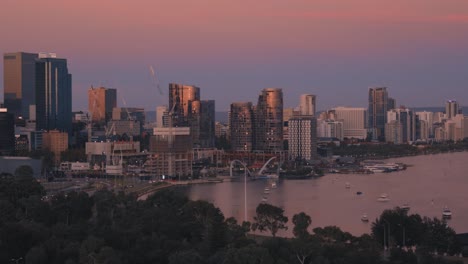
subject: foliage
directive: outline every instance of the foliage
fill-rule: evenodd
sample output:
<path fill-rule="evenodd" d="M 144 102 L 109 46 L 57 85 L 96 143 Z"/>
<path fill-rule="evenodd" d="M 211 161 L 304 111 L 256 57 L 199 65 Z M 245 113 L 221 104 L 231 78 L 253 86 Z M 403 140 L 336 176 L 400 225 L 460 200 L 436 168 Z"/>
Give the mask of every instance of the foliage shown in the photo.
<path fill-rule="evenodd" d="M 14 173 L 15 176 L 18 177 L 33 177 L 34 173 L 34 172 L 31 166 L 27 165 L 24 165 L 17 167 Z"/>
<path fill-rule="evenodd" d="M 258 208 L 254 223 L 244 222 L 240 224 L 233 218 L 225 219 L 221 211 L 212 204 L 204 201 L 191 201 L 177 192 L 162 189 L 144 201 L 138 201 L 136 196 L 102 190 L 91 196 L 83 192 L 62 193 L 43 199 L 44 189 L 31 177 L 16 177 L 2 173 L 0 181 L 0 263 L 11 263 L 12 259 L 21 259 L 27 263 L 94 263 L 139 264 L 147 263 L 180 264 L 188 263 L 203 264 L 223 263 L 228 264 L 261 263 L 283 264 L 287 263 L 312 264 L 326 263 L 369 264 L 394 264 L 459 263 L 433 255 L 435 251 L 453 253 L 461 252 L 453 230 L 447 227 L 444 221 L 407 214 L 398 209 L 385 211 L 373 225 L 373 234 L 356 237 L 333 226 L 313 229 L 313 233 L 307 232 L 311 222 L 311 218 L 302 212 L 293 216 L 295 238 L 275 237 L 277 230 L 285 229 L 288 219 L 281 208 L 262 203 Z M 382 256 L 382 239 L 377 232 L 382 229 L 383 219 L 394 222 L 389 231 L 390 254 L 385 260 Z M 408 234 L 407 243 L 418 246 L 417 252 L 398 249 L 400 229 L 397 223 L 403 223 Z M 249 234 L 251 227 L 255 229 L 271 232 L 272 237 L 262 237 Z"/>
<path fill-rule="evenodd" d="M 306 237 L 309 235 L 308 228 L 312 222 L 311 217 L 305 213 L 301 212 L 302 213 L 296 214 L 294 215 L 292 220 L 294 225 L 293 233 L 295 237 L 302 237 L 300 238 Z"/>
<path fill-rule="evenodd" d="M 284 214 L 284 209 L 265 203 L 262 203 L 257 206 L 256 211 L 256 215 L 254 218 L 255 221 L 251 228 L 255 231 L 257 229 L 262 232 L 269 230 L 274 238 L 280 229 L 287 230 L 286 222 L 288 222 L 288 218 Z"/>

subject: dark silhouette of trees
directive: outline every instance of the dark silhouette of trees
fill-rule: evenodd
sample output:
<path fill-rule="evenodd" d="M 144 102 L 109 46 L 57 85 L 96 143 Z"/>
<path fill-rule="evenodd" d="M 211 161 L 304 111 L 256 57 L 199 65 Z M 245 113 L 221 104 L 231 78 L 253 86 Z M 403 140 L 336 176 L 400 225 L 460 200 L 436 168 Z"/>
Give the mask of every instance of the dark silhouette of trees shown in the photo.
<path fill-rule="evenodd" d="M 272 236 L 275 237 L 277 232 L 282 229 L 287 230 L 286 222 L 288 222 L 288 218 L 284 214 L 284 209 L 265 203 L 262 203 L 257 206 L 256 211 L 256 216 L 254 216 L 255 223 L 253 223 L 252 228 L 254 231 L 257 229 L 261 232 L 267 231 L 267 230 L 271 232 Z"/>
<path fill-rule="evenodd" d="M 294 215 L 292 220 L 294 225 L 293 233 L 295 237 L 302 237 L 300 238 L 306 237 L 309 235 L 308 228 L 312 222 L 311 217 L 305 213 L 301 212 L 302 213 L 296 214 Z"/>
<path fill-rule="evenodd" d="M 141 264 L 145 263 L 182 264 L 186 263 L 205 264 L 223 263 L 228 264 L 260 263 L 271 264 L 297 263 L 302 264 L 336 263 L 357 264 L 392 264 L 461 263 L 436 256 L 433 252 L 453 254 L 460 252 L 460 246 L 457 242 L 454 231 L 446 226 L 445 222 L 438 219 L 422 218 L 417 215 L 410 215 L 398 209 L 385 211 L 373 225 L 372 235 L 356 237 L 333 226 L 313 229 L 309 234 L 310 217 L 301 212 L 293 216 L 295 238 L 275 237 L 278 231 L 286 228 L 287 219 L 282 208 L 267 204 L 258 205 L 254 223 L 244 222 L 240 224 L 233 218 L 225 218 L 219 209 L 212 204 L 204 201 L 191 201 L 177 192 L 169 190 L 161 190 L 144 201 L 138 201 L 136 196 L 104 190 L 97 191 L 93 196 L 80 192 L 59 193 L 45 199 L 42 187 L 31 177 L 1 174 L 0 182 L 0 263 L 8 263 L 17 259 L 26 263 L 50 263 L 54 264 L 89 263 Z M 389 237 L 390 255 L 384 258 L 382 248 L 383 238 L 378 236 L 387 220 L 390 224 Z M 404 225 L 407 245 L 418 245 L 417 251 L 403 250 L 399 245 Z M 269 232 L 273 237 L 248 234 L 251 228 Z"/>

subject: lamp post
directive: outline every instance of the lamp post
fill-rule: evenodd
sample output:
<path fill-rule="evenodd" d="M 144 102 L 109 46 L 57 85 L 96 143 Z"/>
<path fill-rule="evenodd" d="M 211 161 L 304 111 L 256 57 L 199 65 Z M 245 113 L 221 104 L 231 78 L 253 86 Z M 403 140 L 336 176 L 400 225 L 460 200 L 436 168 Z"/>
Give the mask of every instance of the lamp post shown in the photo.
<path fill-rule="evenodd" d="M 247 167 L 244 163 L 244 221 L 247 222 Z"/>

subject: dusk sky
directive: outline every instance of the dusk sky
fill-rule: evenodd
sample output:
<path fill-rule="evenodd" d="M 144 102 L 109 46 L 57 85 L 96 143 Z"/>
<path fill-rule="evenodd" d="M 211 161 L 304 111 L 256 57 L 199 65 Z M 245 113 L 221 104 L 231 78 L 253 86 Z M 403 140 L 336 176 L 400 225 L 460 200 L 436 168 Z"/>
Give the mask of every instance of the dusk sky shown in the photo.
<path fill-rule="evenodd" d="M 140 106 L 153 111 L 157 105 L 167 104 L 168 82 L 175 82 L 200 86 L 202 99 L 215 99 L 217 111 L 227 111 L 232 101 L 252 101 L 255 105 L 261 89 L 268 87 L 283 87 L 285 107 L 295 107 L 298 103 L 300 94 L 307 93 L 317 94 L 318 109 L 323 110 L 339 105 L 367 107 L 367 92 L 369 87 L 386 86 L 399 105 L 416 106 L 443 106 L 446 99 L 456 99 L 463 105 L 468 105 L 468 0 L 257 0 L 253 1 L 195 0 L 132 0 L 85 0 L 75 1 L 53 0 L 0 0 L 0 52 L 56 52 L 59 57 L 68 58 L 69 69 L 73 76 L 73 110 L 87 110 L 87 90 L 91 85 L 117 88 L 119 97 L 118 105 L 122 106 L 122 96 L 129 106 Z M 151 80 L 149 65 L 155 67 L 164 94 L 160 95 Z M 0 101 L 3 101 L 3 62 L 0 66 Z"/>

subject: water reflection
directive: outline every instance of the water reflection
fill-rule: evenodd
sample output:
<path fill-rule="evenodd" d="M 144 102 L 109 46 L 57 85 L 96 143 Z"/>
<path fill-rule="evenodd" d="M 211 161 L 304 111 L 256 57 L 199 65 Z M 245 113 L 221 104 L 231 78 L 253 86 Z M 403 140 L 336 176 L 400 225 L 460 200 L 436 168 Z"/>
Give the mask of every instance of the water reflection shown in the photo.
<path fill-rule="evenodd" d="M 391 159 L 390 162 L 402 162 L 410 165 L 407 170 L 398 172 L 363 175 L 359 174 L 350 174 L 346 175 L 330 174 L 318 179 L 279 181 L 276 189 L 271 189 L 269 195 L 264 194 L 264 188 L 270 184 L 266 181 L 249 181 L 247 185 L 247 212 L 249 221 L 253 220 L 255 209 L 264 195 L 268 198 L 268 203 L 284 208 L 286 214 L 289 218 L 289 230 L 279 235 L 292 235 L 291 219 L 293 215 L 303 211 L 312 217 L 312 227 L 321 227 L 329 225 L 335 225 L 355 235 L 370 232 L 371 222 L 377 218 L 383 210 L 406 204 L 410 206 L 410 213 L 417 213 L 424 216 L 441 218 L 444 206 L 448 206 L 454 215 L 448 224 L 459 233 L 468 231 L 468 202 L 467 183 L 468 153 L 455 153 Z M 179 189 L 188 195 L 190 199 L 199 199 L 208 201 L 213 203 L 222 210 L 226 217 L 234 217 L 240 221 L 244 220 L 244 185 L 243 179 L 237 182 L 227 182 L 218 184 L 196 185 Z M 376 201 L 382 193 L 388 194 L 389 201 L 383 202 Z M 368 213 L 369 223 L 361 222 L 362 213 Z M 346 188 L 346 182 L 350 182 L 351 188 Z"/>

